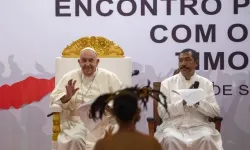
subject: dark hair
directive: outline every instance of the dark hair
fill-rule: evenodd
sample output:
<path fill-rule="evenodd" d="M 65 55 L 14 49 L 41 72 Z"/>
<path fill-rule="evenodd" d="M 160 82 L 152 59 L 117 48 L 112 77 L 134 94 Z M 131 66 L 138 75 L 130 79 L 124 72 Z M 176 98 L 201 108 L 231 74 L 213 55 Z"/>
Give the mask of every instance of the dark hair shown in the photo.
<path fill-rule="evenodd" d="M 94 120 L 98 119 L 102 119 L 103 116 L 105 112 L 105 109 L 109 102 L 113 100 L 114 101 L 112 111 L 112 115 L 114 115 L 122 121 L 125 122 L 131 121 L 136 112 L 138 108 L 138 100 L 142 101 L 143 107 L 147 109 L 147 103 L 150 97 L 159 102 L 166 110 L 168 113 L 167 108 L 166 97 L 164 94 L 157 90 L 153 90 L 150 86 L 149 87 L 150 83 L 149 81 L 149 85 L 142 88 L 138 88 L 138 86 L 123 89 L 114 93 L 110 93 L 99 96 L 93 103 L 91 106 L 90 113 L 91 118 L 95 119 Z M 163 99 L 163 103 L 160 99 L 153 96 L 153 93 L 158 93 Z M 96 114 L 98 111 L 99 115 Z"/>
<path fill-rule="evenodd" d="M 183 50 L 179 53 L 186 53 L 191 52 L 193 58 L 195 62 L 198 62 L 199 60 L 199 53 L 192 49 L 188 48 Z"/>
<path fill-rule="evenodd" d="M 134 115 L 136 114 L 138 108 L 138 104 L 137 97 L 135 95 L 126 93 L 123 94 L 117 95 L 114 100 L 113 108 L 113 112 L 115 116 L 118 116 L 116 117 L 120 119 L 119 120 L 123 122 L 127 122 L 132 120 Z"/>

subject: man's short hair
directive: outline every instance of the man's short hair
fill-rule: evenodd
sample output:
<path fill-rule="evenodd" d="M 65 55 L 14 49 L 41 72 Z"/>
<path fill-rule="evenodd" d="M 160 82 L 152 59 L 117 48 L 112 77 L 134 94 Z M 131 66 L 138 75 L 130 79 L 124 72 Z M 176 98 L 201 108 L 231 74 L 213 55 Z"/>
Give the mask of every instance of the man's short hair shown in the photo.
<path fill-rule="evenodd" d="M 194 61 L 198 62 L 199 60 L 199 53 L 192 49 L 188 48 L 183 50 L 179 53 L 181 54 L 182 53 L 186 53 L 191 52 L 192 54 L 192 58 L 193 56 Z"/>

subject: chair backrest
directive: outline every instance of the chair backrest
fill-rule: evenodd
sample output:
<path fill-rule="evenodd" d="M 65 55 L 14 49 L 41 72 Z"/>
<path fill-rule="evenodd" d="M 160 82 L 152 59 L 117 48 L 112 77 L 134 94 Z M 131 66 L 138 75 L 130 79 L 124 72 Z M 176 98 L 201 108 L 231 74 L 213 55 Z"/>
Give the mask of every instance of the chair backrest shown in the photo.
<path fill-rule="evenodd" d="M 73 41 L 69 46 L 68 44 L 62 53 L 62 57 L 69 58 L 79 58 L 81 50 L 87 47 L 91 47 L 92 48 L 96 51 L 99 58 L 118 58 L 125 57 L 123 49 L 112 41 L 104 37 L 100 36 L 87 36 L 76 40 L 77 41 Z"/>
<path fill-rule="evenodd" d="M 131 58 L 127 57 L 124 56 L 124 53 L 122 48 L 117 45 L 112 41 L 104 37 L 96 36 L 92 36 L 88 37 L 83 37 L 73 42 L 64 49 L 61 57 L 57 57 L 56 60 L 56 66 L 55 79 L 56 85 L 62 77 L 67 73 L 72 70 L 80 68 L 79 67 L 78 60 L 80 55 L 80 51 L 85 48 L 88 47 L 94 48 L 100 60 L 98 67 L 109 70 L 109 71 L 114 72 L 123 83 L 128 84 L 132 84 L 131 71 L 132 73 L 132 62 Z M 119 67 L 115 66 L 116 63 Z M 129 63 L 129 69 L 127 66 Z M 124 70 L 120 69 L 124 67 Z M 112 58 L 116 58 L 117 59 L 112 59 Z"/>
<path fill-rule="evenodd" d="M 158 103 L 155 99 L 153 102 L 153 115 L 156 121 L 157 125 L 160 125 L 162 121 L 161 120 L 160 116 L 159 116 L 157 108 L 158 107 Z M 153 82 L 153 89 L 156 90 L 160 90 L 161 84 L 161 82 Z M 159 95 L 158 93 L 154 93 L 153 97 L 154 96 L 156 99 L 157 97 L 158 99 Z"/>

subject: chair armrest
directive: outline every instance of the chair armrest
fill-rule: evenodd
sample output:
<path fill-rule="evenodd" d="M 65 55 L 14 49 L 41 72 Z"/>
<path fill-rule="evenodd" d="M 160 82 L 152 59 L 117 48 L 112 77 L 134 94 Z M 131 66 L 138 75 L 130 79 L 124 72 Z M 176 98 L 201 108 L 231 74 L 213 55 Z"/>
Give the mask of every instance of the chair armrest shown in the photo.
<path fill-rule="evenodd" d="M 150 135 L 154 136 L 155 130 L 156 132 L 156 127 L 160 125 L 161 125 L 162 121 L 162 119 L 161 118 L 157 119 L 153 117 L 149 117 L 147 118 L 149 133 Z"/>
<path fill-rule="evenodd" d="M 57 104 L 52 104 L 50 107 L 51 111 L 54 112 L 62 112 L 63 109 L 61 105 Z"/>
<path fill-rule="evenodd" d="M 50 108 L 52 112 L 53 113 L 48 114 L 47 117 L 49 117 L 53 115 L 54 113 L 58 113 L 62 112 L 63 109 L 61 105 L 57 104 L 52 104 L 50 107 Z"/>
<path fill-rule="evenodd" d="M 147 118 L 149 133 L 149 135 L 154 136 L 155 130 L 156 132 L 156 125 L 157 127 L 155 118 L 151 117 L 149 117 Z"/>
<path fill-rule="evenodd" d="M 155 118 L 151 117 L 149 117 L 148 116 L 147 121 L 151 123 L 155 123 Z"/>
<path fill-rule="evenodd" d="M 212 122 L 217 123 L 218 122 L 222 122 L 223 118 L 221 117 L 215 117 L 213 118 L 209 118 L 209 122 Z"/>
<path fill-rule="evenodd" d="M 221 128 L 221 123 L 223 119 L 222 117 L 215 117 L 214 120 L 215 124 L 215 128 L 220 132 Z"/>
<path fill-rule="evenodd" d="M 214 122 L 215 124 L 215 128 L 220 132 L 221 127 L 221 123 L 223 119 L 222 117 L 215 117 L 213 118 L 209 118 L 209 122 Z"/>
<path fill-rule="evenodd" d="M 214 120 L 214 122 L 222 122 L 223 120 L 223 118 L 221 117 L 215 117 Z"/>

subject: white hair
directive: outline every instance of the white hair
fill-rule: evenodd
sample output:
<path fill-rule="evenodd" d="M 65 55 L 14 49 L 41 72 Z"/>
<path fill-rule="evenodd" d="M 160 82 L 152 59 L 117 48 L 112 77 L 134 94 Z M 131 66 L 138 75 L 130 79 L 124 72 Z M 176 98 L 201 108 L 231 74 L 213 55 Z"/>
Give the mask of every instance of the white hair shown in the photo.
<path fill-rule="evenodd" d="M 93 48 L 89 47 L 87 47 L 83 49 L 80 51 L 80 54 L 84 52 L 85 51 L 91 51 L 95 53 L 97 57 L 97 53 Z"/>

